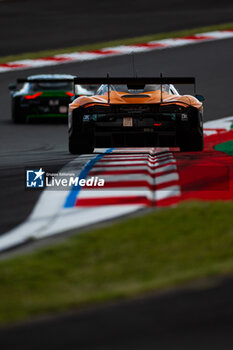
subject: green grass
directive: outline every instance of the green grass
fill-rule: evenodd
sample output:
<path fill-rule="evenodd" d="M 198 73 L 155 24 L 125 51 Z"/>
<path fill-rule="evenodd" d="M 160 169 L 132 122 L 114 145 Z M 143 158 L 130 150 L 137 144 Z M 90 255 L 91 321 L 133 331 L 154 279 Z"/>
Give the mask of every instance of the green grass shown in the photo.
<path fill-rule="evenodd" d="M 126 298 L 174 286 L 205 277 L 228 273 L 233 271 L 233 222 L 232 218 L 233 202 L 186 202 L 177 207 L 153 212 L 141 217 L 131 218 L 119 223 L 70 238 L 58 245 L 43 248 L 35 253 L 17 257 L 0 262 L 0 323 L 4 324 L 19 320 L 25 320 L 37 315 L 67 310 L 89 304 L 94 304 L 109 300 Z"/>
<path fill-rule="evenodd" d="M 205 32 L 217 30 L 232 29 L 233 27 L 233 22 L 230 23 L 196 28 L 179 31 L 175 31 L 166 33 L 155 34 L 133 38 L 129 38 L 111 41 L 78 46 L 56 49 L 46 50 L 35 52 L 31 52 L 15 55 L 6 56 L 0 57 L 0 63 L 5 63 L 25 59 L 32 59 L 53 56 L 59 54 L 75 52 L 90 50 L 97 50 L 102 48 L 123 45 L 138 44 L 136 43 L 146 42 L 154 40 L 159 40 L 176 37 L 185 36 Z"/>

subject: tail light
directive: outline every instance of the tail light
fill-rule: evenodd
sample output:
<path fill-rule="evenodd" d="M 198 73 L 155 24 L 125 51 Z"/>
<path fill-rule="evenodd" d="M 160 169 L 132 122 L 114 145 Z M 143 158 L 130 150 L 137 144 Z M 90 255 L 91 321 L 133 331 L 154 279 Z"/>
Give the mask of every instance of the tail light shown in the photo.
<path fill-rule="evenodd" d="M 26 99 L 34 99 L 40 96 L 41 94 L 42 96 L 42 92 L 38 92 L 32 95 L 27 95 L 23 97 Z"/>
<path fill-rule="evenodd" d="M 67 95 L 71 97 L 73 97 L 75 94 L 71 92 L 66 92 L 66 96 Z"/>

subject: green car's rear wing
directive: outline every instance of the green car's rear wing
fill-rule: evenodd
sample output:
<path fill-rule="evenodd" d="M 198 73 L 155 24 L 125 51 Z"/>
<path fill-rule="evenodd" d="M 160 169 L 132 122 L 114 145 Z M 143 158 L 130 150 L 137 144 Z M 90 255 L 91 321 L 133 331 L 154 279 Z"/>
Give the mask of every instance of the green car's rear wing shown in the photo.
<path fill-rule="evenodd" d="M 193 77 L 156 77 L 152 78 L 148 77 L 112 77 L 106 76 L 108 77 L 86 77 L 84 78 L 80 77 L 74 78 L 74 85 L 78 84 L 82 85 L 83 84 L 90 85 L 111 84 L 115 85 L 113 84 L 132 86 L 144 86 L 147 84 L 195 84 L 195 78 Z"/>
<path fill-rule="evenodd" d="M 17 78 L 17 83 L 21 84 L 24 83 L 28 82 L 31 83 L 49 83 L 66 82 L 73 82 L 74 80 L 73 78 L 67 79 L 69 78 L 63 79 L 33 79 L 23 78 L 19 78 L 18 80 Z"/>
<path fill-rule="evenodd" d="M 16 83 L 10 83 L 8 86 L 9 90 L 12 91 L 10 90 L 14 91 L 17 87 L 18 84 L 31 83 L 50 83 L 65 82 L 69 83 L 69 82 L 73 83 L 74 79 L 72 78 L 65 78 L 45 79 L 36 79 L 22 78 L 18 78 L 16 81 Z M 74 89 L 74 84 L 73 87 Z"/>
<path fill-rule="evenodd" d="M 74 78 L 64 78 L 42 79 L 34 79 L 24 78 L 20 78 L 16 80 L 17 82 L 17 84 L 32 83 L 45 83 L 43 84 L 52 83 L 72 83 L 72 88 L 73 92 L 75 91 L 73 81 L 74 83 Z M 16 85 L 12 84 L 10 84 L 9 87 L 10 90 L 16 88 Z"/>

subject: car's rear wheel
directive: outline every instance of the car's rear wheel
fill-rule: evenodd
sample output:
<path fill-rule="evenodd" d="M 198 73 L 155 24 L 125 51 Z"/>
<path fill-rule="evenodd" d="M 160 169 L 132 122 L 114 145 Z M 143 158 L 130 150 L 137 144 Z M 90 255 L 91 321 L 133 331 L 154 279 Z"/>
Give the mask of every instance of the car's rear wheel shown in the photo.
<path fill-rule="evenodd" d="M 12 117 L 12 119 L 15 124 L 25 124 L 26 122 L 26 116 L 18 114 L 13 114 Z"/>
<path fill-rule="evenodd" d="M 24 124 L 26 121 L 26 115 L 24 115 L 17 104 L 13 100 L 12 105 L 12 121 L 16 124 Z"/>
<path fill-rule="evenodd" d="M 88 154 L 93 153 L 94 148 L 92 140 L 90 137 L 90 135 L 80 133 L 76 138 L 69 137 L 69 152 L 72 154 Z"/>
<path fill-rule="evenodd" d="M 202 131 L 198 131 L 198 132 L 190 134 L 189 133 L 183 136 L 180 143 L 180 150 L 183 152 L 195 152 L 202 151 L 204 147 L 203 133 Z"/>
<path fill-rule="evenodd" d="M 70 117 L 69 122 L 71 126 L 69 130 L 69 152 L 72 154 L 88 154 L 93 153 L 94 147 L 94 138 L 93 131 L 89 129 L 87 130 L 83 128 L 83 120 L 82 122 L 83 116 L 79 113 L 79 109 L 75 109 Z"/>

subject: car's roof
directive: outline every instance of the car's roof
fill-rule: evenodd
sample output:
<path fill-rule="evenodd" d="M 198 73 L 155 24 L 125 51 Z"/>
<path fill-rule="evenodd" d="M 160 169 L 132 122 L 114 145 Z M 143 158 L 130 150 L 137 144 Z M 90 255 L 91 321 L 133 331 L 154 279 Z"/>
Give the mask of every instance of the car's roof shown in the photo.
<path fill-rule="evenodd" d="M 44 80 L 54 80 L 52 79 L 56 80 L 58 79 L 60 80 L 65 79 L 63 80 L 69 79 L 73 79 L 75 76 L 67 74 L 42 74 L 38 75 L 32 75 L 28 77 L 28 80 L 39 80 L 37 79 Z"/>

